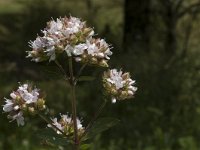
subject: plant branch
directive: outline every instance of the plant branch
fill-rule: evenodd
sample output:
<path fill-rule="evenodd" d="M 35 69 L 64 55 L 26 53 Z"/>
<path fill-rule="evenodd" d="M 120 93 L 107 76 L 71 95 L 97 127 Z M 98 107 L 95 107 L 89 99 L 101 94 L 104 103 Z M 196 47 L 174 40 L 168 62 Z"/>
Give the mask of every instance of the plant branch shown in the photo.
<path fill-rule="evenodd" d="M 64 135 L 66 134 L 56 126 L 54 125 L 52 121 L 51 121 L 41 114 L 39 113 L 37 113 L 39 117 L 43 119 L 43 120 L 49 124 L 54 128 L 60 132 Z"/>
<path fill-rule="evenodd" d="M 104 100 L 104 101 L 100 106 L 98 110 L 95 114 L 94 116 L 87 126 L 84 133 L 82 134 L 81 138 L 85 136 L 94 123 L 101 113 L 107 102 L 107 100 Z"/>
<path fill-rule="evenodd" d="M 74 135 L 75 149 L 78 150 L 79 143 L 78 134 L 77 125 L 77 121 L 76 117 L 77 119 L 76 110 L 76 98 L 75 89 L 75 85 L 73 71 L 72 57 L 69 57 L 69 67 L 70 77 L 70 81 L 72 96 L 72 101 L 71 99 L 72 103 L 72 115 L 73 119 L 74 131 Z"/>
<path fill-rule="evenodd" d="M 88 64 L 83 64 L 85 65 L 82 65 L 79 71 L 76 76 L 74 83 L 76 84 L 82 72 L 86 66 Z"/>
<path fill-rule="evenodd" d="M 62 66 L 58 61 L 58 60 L 53 61 L 55 62 L 55 63 L 63 74 L 64 75 L 64 79 L 67 80 L 69 80 L 69 78 L 66 73 Z"/>

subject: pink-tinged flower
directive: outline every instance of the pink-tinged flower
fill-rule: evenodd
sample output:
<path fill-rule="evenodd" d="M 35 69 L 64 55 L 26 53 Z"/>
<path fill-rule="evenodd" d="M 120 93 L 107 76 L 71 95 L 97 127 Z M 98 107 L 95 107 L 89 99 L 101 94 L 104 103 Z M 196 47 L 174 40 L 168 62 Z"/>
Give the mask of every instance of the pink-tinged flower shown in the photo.
<path fill-rule="evenodd" d="M 110 46 L 106 43 L 104 39 L 100 39 L 90 38 L 86 40 L 86 43 L 81 43 L 77 45 L 75 45 L 72 52 L 74 53 L 72 54 L 76 56 L 76 59 L 74 59 L 78 62 L 85 63 L 87 64 L 100 66 L 104 67 L 108 67 L 107 61 L 111 58 L 110 57 L 112 54 Z"/>
<path fill-rule="evenodd" d="M 47 23 L 47 27 L 43 30 L 42 31 L 43 36 L 39 36 L 35 39 L 37 40 L 31 41 L 29 42 L 30 46 L 33 49 L 30 51 L 28 51 L 28 57 L 32 58 L 33 61 L 38 62 L 44 61 L 46 60 L 53 61 L 56 59 L 57 55 L 61 53 L 66 52 L 68 56 L 72 56 L 72 50 L 71 48 L 78 44 L 83 43 L 89 38 L 94 35 L 94 32 L 92 28 L 87 27 L 85 22 L 81 21 L 79 18 L 71 17 L 63 17 L 65 18 L 61 18 L 54 20 L 52 20 Z"/>
<path fill-rule="evenodd" d="M 57 133 L 57 134 L 61 134 L 61 131 L 66 135 L 67 136 L 72 136 L 74 132 L 73 121 L 73 120 L 70 116 L 66 115 L 60 115 L 61 118 L 59 120 L 56 118 L 50 119 L 52 120 L 52 124 L 54 125 L 53 127 L 51 124 L 48 124 L 47 126 L 54 129 Z M 84 131 L 85 130 L 81 123 L 81 122 L 77 117 L 77 123 L 78 135 L 81 135 Z M 57 130 L 54 126 L 55 126 L 58 128 Z M 62 130 L 60 131 L 58 130 Z"/>
<path fill-rule="evenodd" d="M 117 71 L 117 69 L 112 69 L 105 72 L 104 71 L 103 79 L 103 83 L 104 89 L 106 94 L 111 97 L 113 103 L 114 103 L 118 100 L 122 100 L 126 99 L 131 98 L 133 97 L 137 89 L 138 88 L 134 86 L 135 82 L 135 80 L 133 80 L 130 78 L 130 74 L 126 72 L 127 73 L 123 73 L 120 69 L 120 71 Z"/>
<path fill-rule="evenodd" d="M 45 109 L 45 102 L 42 97 L 39 91 L 39 89 L 35 88 L 34 89 L 28 84 L 22 84 L 24 85 L 20 85 L 16 91 L 13 91 L 10 95 L 10 99 L 5 98 L 5 105 L 3 105 L 3 111 L 7 113 L 8 113 L 8 118 L 12 120 L 10 121 L 16 120 L 18 125 L 24 125 L 24 117 L 23 115 L 25 111 L 30 113 L 34 113 L 35 110 L 41 110 Z"/>

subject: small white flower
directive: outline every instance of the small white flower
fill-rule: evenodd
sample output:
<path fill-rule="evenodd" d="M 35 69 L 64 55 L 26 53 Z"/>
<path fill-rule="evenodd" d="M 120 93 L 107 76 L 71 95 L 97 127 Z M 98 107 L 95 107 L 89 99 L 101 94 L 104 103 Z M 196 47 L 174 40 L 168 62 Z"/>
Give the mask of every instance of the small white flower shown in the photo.
<path fill-rule="evenodd" d="M 75 60 L 76 62 L 80 62 L 82 59 L 80 57 L 76 57 Z"/>
<path fill-rule="evenodd" d="M 32 89 L 30 85 L 26 84 L 23 84 L 18 87 L 18 89 L 10 94 L 11 99 L 9 99 L 5 98 L 5 105 L 3 105 L 3 111 L 8 113 L 8 118 L 12 121 L 16 120 L 18 125 L 24 125 L 24 122 L 23 111 L 28 111 L 33 114 L 35 109 L 40 110 L 46 109 L 45 108 L 45 102 L 42 98 L 39 93 L 39 89 L 36 88 Z M 40 99 L 39 97 L 40 95 Z"/>
<path fill-rule="evenodd" d="M 86 39 L 86 43 L 82 43 L 78 45 L 75 46 L 73 50 L 73 53 L 75 56 L 78 56 L 78 59 L 77 57 L 74 59 L 78 62 L 86 63 L 99 66 L 108 67 L 107 61 L 111 58 L 108 57 L 113 54 L 112 53 L 109 46 L 105 41 L 104 39 L 97 39 L 93 38 L 89 37 L 91 38 Z"/>
<path fill-rule="evenodd" d="M 11 98 L 16 99 L 16 95 L 13 91 L 10 95 Z"/>
<path fill-rule="evenodd" d="M 117 72 L 117 71 L 118 70 L 114 69 L 110 71 L 110 78 L 107 79 L 109 82 L 115 85 L 117 90 L 123 87 L 124 86 L 122 77 L 121 74 L 122 76 L 122 71 Z"/>
<path fill-rule="evenodd" d="M 50 21 L 49 25 L 49 29 L 47 29 L 47 33 L 48 32 L 52 34 L 60 34 L 61 31 L 63 27 L 63 24 L 61 20 L 59 19 L 55 20 L 57 21 L 51 20 L 53 21 Z"/>
<path fill-rule="evenodd" d="M 47 52 L 47 56 L 51 57 L 50 58 L 49 61 L 54 61 L 56 59 L 55 48 L 56 47 L 52 46 L 46 49 L 48 50 L 44 51 Z"/>
<path fill-rule="evenodd" d="M 11 117 L 12 121 L 16 120 L 19 127 L 21 124 L 23 126 L 25 124 L 23 114 L 24 113 L 20 111 L 19 113 Z"/>
<path fill-rule="evenodd" d="M 65 24 L 61 31 L 65 37 L 69 38 L 70 36 L 71 35 L 81 31 L 83 28 L 85 23 L 80 21 L 80 19 L 73 17 L 71 17 L 67 19 L 67 20 L 66 22 L 66 18 L 63 18 L 62 20 Z"/>
<path fill-rule="evenodd" d="M 30 92 L 28 90 L 28 84 L 24 84 L 23 86 L 20 86 L 18 90 L 17 90 L 22 98 L 25 102 L 27 104 L 29 104 L 37 102 L 39 94 L 38 91 L 40 90 L 36 89 L 35 89 Z"/>
<path fill-rule="evenodd" d="M 84 22 L 81 22 L 79 18 L 71 17 L 70 17 L 66 31 L 70 32 L 69 33 L 69 34 L 78 33 L 76 32 L 80 31 L 81 28 L 83 28 Z"/>
<path fill-rule="evenodd" d="M 104 71 L 103 80 L 103 85 L 108 96 L 109 95 L 112 99 L 112 103 L 116 103 L 117 100 L 122 100 L 133 97 L 137 89 L 134 85 L 135 81 L 131 79 L 129 73 L 124 73 L 120 70 L 121 71 L 117 71 L 117 69 L 112 69 L 105 72 Z"/>
<path fill-rule="evenodd" d="M 116 98 L 112 98 L 112 103 L 116 103 Z"/>
<path fill-rule="evenodd" d="M 20 109 L 19 105 L 16 105 L 14 108 L 15 112 L 16 111 Z"/>
<path fill-rule="evenodd" d="M 61 117 L 65 123 L 66 122 L 71 123 L 72 119 L 72 118 L 67 115 L 61 115 Z"/>
<path fill-rule="evenodd" d="M 61 117 L 59 121 L 57 118 L 50 119 L 52 120 L 52 124 L 58 128 L 59 129 L 57 129 L 50 124 L 46 125 L 49 127 L 54 129 L 57 133 L 57 134 L 61 134 L 62 133 L 58 130 L 60 130 L 67 135 L 71 135 L 71 132 L 75 132 L 73 131 L 74 129 L 73 124 L 73 120 L 70 116 L 66 115 L 61 115 L 59 116 Z M 84 129 L 82 125 L 80 120 L 77 117 L 77 127 L 79 134 L 83 132 Z"/>
<path fill-rule="evenodd" d="M 80 120 L 78 118 L 77 120 L 77 126 L 78 130 L 80 130 L 84 129 L 82 125 Z"/>
<path fill-rule="evenodd" d="M 4 105 L 3 106 L 3 111 L 5 112 L 9 112 L 13 110 L 13 106 L 14 104 L 12 100 L 8 99 L 5 98 L 6 102 L 5 100 L 6 104 Z"/>
<path fill-rule="evenodd" d="M 71 57 L 72 55 L 72 53 L 74 49 L 71 45 L 67 45 L 64 50 L 65 50 L 68 56 Z"/>
<path fill-rule="evenodd" d="M 88 48 L 86 44 L 78 44 L 80 45 L 76 45 L 73 50 L 73 54 L 76 56 L 83 54 L 84 50 Z"/>
<path fill-rule="evenodd" d="M 51 20 L 51 21 L 47 23 L 47 27 L 43 30 L 42 29 L 43 36 L 38 36 L 34 41 L 30 41 L 29 44 L 32 49 L 32 51 L 28 51 L 28 57 L 32 58 L 33 61 L 38 62 L 49 60 L 50 61 L 54 61 L 59 53 L 63 53 L 65 50 L 67 54 L 70 58 L 73 55 L 77 56 L 82 54 L 86 48 L 85 43 L 86 40 L 91 38 L 94 34 L 94 32 L 92 28 L 87 28 L 86 23 L 82 21 L 78 18 L 72 17 L 63 17 L 65 18 L 60 18 L 56 20 Z"/>
<path fill-rule="evenodd" d="M 19 85 L 19 90 L 22 91 L 27 91 L 28 85 L 29 84 L 24 84 L 20 86 Z"/>
<path fill-rule="evenodd" d="M 37 49 L 44 48 L 45 46 L 45 45 L 41 37 L 37 37 L 35 41 L 31 41 L 29 42 L 30 46 L 31 47 L 36 50 Z"/>

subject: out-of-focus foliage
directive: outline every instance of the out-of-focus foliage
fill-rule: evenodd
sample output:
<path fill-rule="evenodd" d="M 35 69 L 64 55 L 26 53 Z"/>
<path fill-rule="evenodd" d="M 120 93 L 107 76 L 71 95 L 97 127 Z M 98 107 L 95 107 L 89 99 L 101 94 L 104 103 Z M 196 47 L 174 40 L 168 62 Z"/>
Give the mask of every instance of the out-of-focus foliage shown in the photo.
<path fill-rule="evenodd" d="M 3 97 L 8 95 L 17 84 L 17 82 L 29 80 L 34 81 L 39 88 L 45 90 L 47 94 L 47 104 L 50 108 L 51 115 L 62 113 L 70 112 L 69 87 L 60 80 L 60 74 L 55 73 L 58 71 L 52 63 L 42 63 L 36 64 L 25 58 L 26 54 L 25 50 L 31 50 L 28 46 L 28 41 L 34 39 L 46 25 L 46 23 L 51 17 L 54 18 L 71 14 L 73 16 L 79 17 L 85 20 L 98 31 L 98 35 L 102 37 L 106 37 L 106 40 L 114 46 L 113 50 L 114 54 L 111 60 L 111 66 L 123 67 L 125 71 L 130 71 L 137 83 L 138 90 L 135 99 L 107 105 L 103 112 L 103 116 L 112 116 L 121 120 L 119 125 L 108 131 L 95 137 L 92 144 L 91 149 L 98 150 L 196 150 L 200 148 L 199 142 L 200 138 L 200 45 L 200 32 L 199 28 L 200 22 L 200 5 L 198 0 L 152 0 L 150 1 L 132 0 L 27 0 L 0 0 L 0 100 L 0 105 L 3 105 Z M 39 119 L 29 119 L 24 127 L 19 127 L 13 122 L 9 124 L 5 114 L 1 114 L 0 119 L 0 149 L 17 150 L 38 150 L 51 149 L 43 144 L 37 137 L 36 133 L 39 128 L 43 128 L 47 125 Z M 99 78 L 93 81 L 81 82 L 77 92 L 79 116 L 84 119 L 83 124 L 87 124 L 97 108 L 103 101 L 101 95 L 101 86 Z M 101 69 L 90 67 L 83 71 L 84 76 L 93 75 L 101 76 Z"/>

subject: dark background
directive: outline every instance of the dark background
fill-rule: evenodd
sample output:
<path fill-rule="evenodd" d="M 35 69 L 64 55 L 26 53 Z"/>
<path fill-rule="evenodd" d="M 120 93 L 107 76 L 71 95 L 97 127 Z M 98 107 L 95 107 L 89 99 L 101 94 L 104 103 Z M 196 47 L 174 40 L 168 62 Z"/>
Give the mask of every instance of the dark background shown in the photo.
<path fill-rule="evenodd" d="M 200 0 L 0 0 L 0 105 L 4 104 L 4 97 L 9 97 L 10 92 L 18 86 L 18 82 L 32 81 L 40 88 L 47 92 L 47 103 L 50 108 L 53 115 L 70 112 L 69 88 L 62 81 L 57 73 L 53 64 L 49 63 L 35 63 L 26 58 L 26 51 L 30 49 L 27 42 L 35 39 L 37 34 L 46 26 L 46 22 L 52 18 L 62 17 L 71 15 L 86 20 L 89 25 L 93 27 L 100 37 L 105 38 L 108 43 L 112 44 L 114 53 L 110 62 L 111 66 L 131 72 L 132 77 L 136 80 L 138 89 L 134 99 L 127 100 L 113 104 L 108 104 L 104 110 L 102 116 L 109 116 L 118 118 L 121 120 L 120 124 L 92 139 L 93 145 L 91 149 L 98 150 L 196 150 L 200 149 L 200 52 Z M 47 125 L 38 118 L 29 118 L 24 127 L 17 127 L 16 122 L 9 123 L 6 114 L 0 114 L 0 150 L 45 150 L 36 136 L 38 128 L 43 128 Z M 84 75 L 96 75 L 100 77 L 92 82 L 82 82 L 77 90 L 78 104 L 78 115 L 84 119 L 83 124 L 85 125 L 94 114 L 95 111 L 102 102 L 100 78 L 101 69 L 90 67 L 83 72 Z"/>

